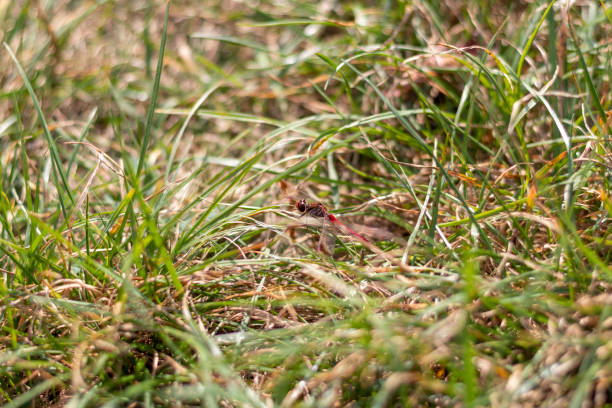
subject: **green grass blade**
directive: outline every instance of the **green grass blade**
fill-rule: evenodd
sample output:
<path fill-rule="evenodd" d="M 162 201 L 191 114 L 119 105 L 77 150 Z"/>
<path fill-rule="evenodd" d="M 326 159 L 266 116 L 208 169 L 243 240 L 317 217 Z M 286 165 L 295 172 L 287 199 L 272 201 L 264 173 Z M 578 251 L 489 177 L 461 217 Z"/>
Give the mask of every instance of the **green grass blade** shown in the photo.
<path fill-rule="evenodd" d="M 164 21 L 157 65 L 147 117 L 145 124 L 144 136 L 142 141 L 136 174 L 140 175 L 143 169 L 146 158 L 146 154 L 150 141 L 151 135 L 151 131 L 159 89 L 160 80 L 163 69 L 163 63 L 165 48 L 167 34 L 168 18 L 170 6 L 170 1 L 167 1 L 164 17 Z"/>
<path fill-rule="evenodd" d="M 61 159 L 56 145 L 50 131 L 34 90 L 25 72 L 8 44 L 4 43 L 4 46 L 16 66 L 21 77 L 32 100 L 40 122 L 51 154 L 51 158 L 53 162 L 55 171 L 59 176 L 63 189 L 57 184 L 58 192 L 63 190 L 69 198 L 72 203 L 74 203 L 74 199 L 61 163 Z M 65 209 L 61 193 L 58 197 L 65 211 Z"/>

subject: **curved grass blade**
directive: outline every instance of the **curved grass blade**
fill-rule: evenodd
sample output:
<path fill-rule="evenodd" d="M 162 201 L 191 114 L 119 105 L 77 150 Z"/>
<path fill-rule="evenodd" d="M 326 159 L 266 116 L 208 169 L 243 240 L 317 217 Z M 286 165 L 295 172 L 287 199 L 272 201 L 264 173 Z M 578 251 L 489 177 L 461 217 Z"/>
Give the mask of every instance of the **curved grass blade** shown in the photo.
<path fill-rule="evenodd" d="M 144 165 L 145 157 L 150 140 L 151 130 L 154 112 L 159 90 L 159 86 L 161 75 L 163 68 L 163 62 L 166 40 L 170 2 L 168 0 L 166 7 L 164 18 L 164 22 L 161 39 L 158 60 L 151 98 L 151 101 L 149 107 L 145 127 L 145 131 L 141 147 L 137 170 L 135 174 L 140 175 Z"/>
<path fill-rule="evenodd" d="M 8 44 L 4 43 L 5 48 L 14 62 L 32 100 L 39 119 L 43 128 L 43 132 L 47 141 L 55 171 L 54 172 L 55 176 L 59 175 L 63 189 L 66 193 L 72 203 L 74 203 L 74 198 L 68 184 L 67 177 L 62 167 L 58 150 L 49 128 L 45 117 L 43 113 L 37 97 L 31 84 L 24 70 Z M 58 198 L 64 214 L 66 214 L 66 209 L 63 200 L 62 194 L 58 194 Z M 56 185 L 58 192 L 62 190 L 59 185 Z"/>

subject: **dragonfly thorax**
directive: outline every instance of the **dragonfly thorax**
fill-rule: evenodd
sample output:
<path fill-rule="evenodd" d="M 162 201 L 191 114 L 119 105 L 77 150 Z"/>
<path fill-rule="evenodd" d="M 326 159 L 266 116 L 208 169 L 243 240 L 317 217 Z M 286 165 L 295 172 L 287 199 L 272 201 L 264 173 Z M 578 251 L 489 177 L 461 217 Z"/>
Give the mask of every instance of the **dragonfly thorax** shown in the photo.
<path fill-rule="evenodd" d="M 321 218 L 328 218 L 329 214 L 326 208 L 320 203 L 308 203 L 303 199 L 296 203 L 296 208 L 305 215 L 308 215 L 312 217 Z"/>

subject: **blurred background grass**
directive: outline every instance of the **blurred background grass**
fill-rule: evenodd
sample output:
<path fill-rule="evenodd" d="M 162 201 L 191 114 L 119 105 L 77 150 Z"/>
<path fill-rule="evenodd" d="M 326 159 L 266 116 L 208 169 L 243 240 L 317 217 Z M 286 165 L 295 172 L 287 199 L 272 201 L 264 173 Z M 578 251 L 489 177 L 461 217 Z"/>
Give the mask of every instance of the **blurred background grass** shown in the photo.
<path fill-rule="evenodd" d="M 603 407 L 612 405 L 610 168 L 610 4 L 602 1 L 555 2 L 431 1 L 216 2 L 102 1 L 0 1 L 0 243 L 0 401 L 7 406 L 488 406 Z M 321 201 L 373 243 L 340 235 L 333 254 L 318 251 L 318 227 L 299 215 L 279 186 L 281 180 L 292 184 L 311 201 Z"/>

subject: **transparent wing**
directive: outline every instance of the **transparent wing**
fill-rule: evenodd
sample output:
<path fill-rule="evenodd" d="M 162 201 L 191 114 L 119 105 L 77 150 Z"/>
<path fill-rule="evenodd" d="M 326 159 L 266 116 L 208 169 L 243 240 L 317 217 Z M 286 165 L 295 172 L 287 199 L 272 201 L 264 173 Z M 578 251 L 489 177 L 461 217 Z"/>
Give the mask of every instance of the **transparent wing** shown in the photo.
<path fill-rule="evenodd" d="M 333 225 L 324 217 L 323 217 L 321 225 L 320 237 L 319 242 L 319 246 L 318 250 L 326 253 L 331 256 L 334 254 L 335 248 L 336 237 L 333 233 Z"/>

